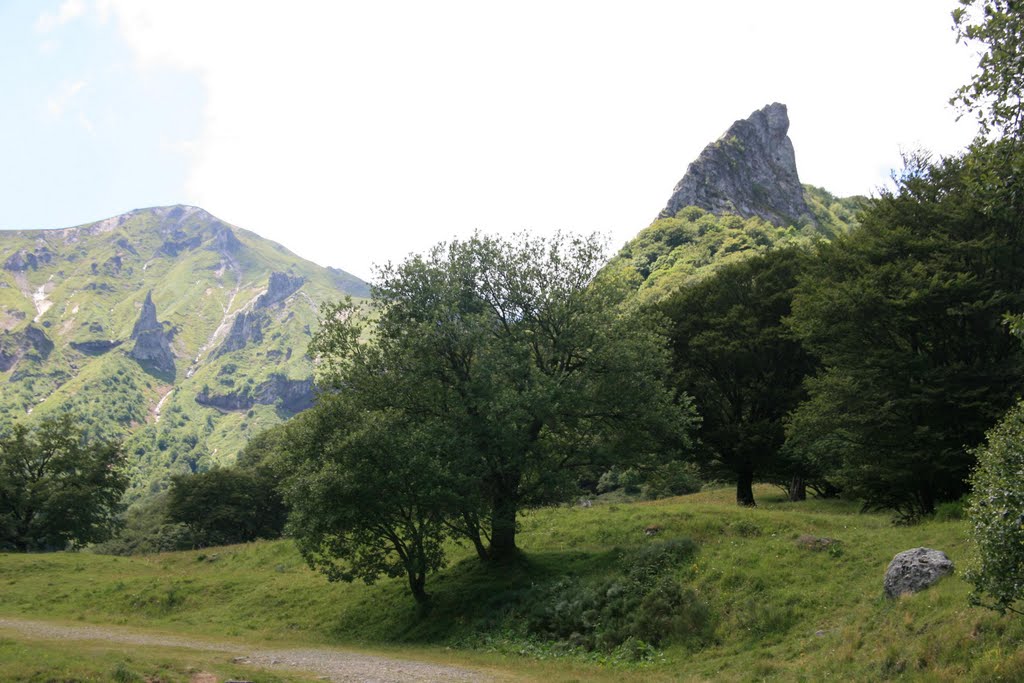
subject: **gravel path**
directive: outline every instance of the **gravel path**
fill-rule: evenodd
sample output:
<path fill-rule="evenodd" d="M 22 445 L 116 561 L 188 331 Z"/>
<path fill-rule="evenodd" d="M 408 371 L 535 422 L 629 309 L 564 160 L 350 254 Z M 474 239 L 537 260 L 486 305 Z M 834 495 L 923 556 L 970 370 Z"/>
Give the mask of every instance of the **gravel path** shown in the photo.
<path fill-rule="evenodd" d="M 401 660 L 330 649 L 261 649 L 247 648 L 238 644 L 197 640 L 181 636 L 151 635 L 104 626 L 68 626 L 21 619 L 0 618 L 0 629 L 10 629 L 35 638 L 47 639 L 100 641 L 125 644 L 176 647 L 225 653 L 239 663 L 270 669 L 284 668 L 315 673 L 328 681 L 385 683 L 411 681 L 485 681 L 489 679 L 479 672 L 463 669 L 407 660 Z"/>

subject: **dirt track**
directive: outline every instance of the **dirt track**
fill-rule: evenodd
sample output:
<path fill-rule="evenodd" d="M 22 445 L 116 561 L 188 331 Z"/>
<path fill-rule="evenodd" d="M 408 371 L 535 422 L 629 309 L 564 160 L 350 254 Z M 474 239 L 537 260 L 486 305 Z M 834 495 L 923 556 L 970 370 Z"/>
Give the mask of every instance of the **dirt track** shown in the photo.
<path fill-rule="evenodd" d="M 384 683 L 411 681 L 483 681 L 488 680 L 483 674 L 466 669 L 322 648 L 284 649 L 259 649 L 238 644 L 194 639 L 182 636 L 152 635 L 110 627 L 85 625 L 70 626 L 20 619 L 0 618 L 0 629 L 12 630 L 37 639 L 77 640 L 98 641 L 131 645 L 175 647 L 223 653 L 241 663 L 267 669 L 285 669 L 309 672 L 331 681 Z"/>

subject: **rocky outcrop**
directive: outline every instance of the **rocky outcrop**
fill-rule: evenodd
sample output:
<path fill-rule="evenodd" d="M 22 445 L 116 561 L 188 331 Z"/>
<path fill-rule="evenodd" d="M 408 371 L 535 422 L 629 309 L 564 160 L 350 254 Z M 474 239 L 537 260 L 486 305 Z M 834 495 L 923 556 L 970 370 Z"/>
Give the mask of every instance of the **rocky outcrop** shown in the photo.
<path fill-rule="evenodd" d="M 298 276 L 291 276 L 285 273 L 279 272 L 272 272 L 269 278 L 268 290 L 258 298 L 255 306 L 257 309 L 266 308 L 283 301 L 297 291 L 304 284 L 305 278 Z"/>
<path fill-rule="evenodd" d="M 174 356 L 170 349 L 168 334 L 164 331 L 164 327 L 157 319 L 156 309 L 150 292 L 148 292 L 138 319 L 133 328 L 131 339 L 135 341 L 135 345 L 128 355 L 142 364 L 164 374 L 175 374 Z"/>
<path fill-rule="evenodd" d="M 123 238 L 119 238 L 116 243 L 120 248 L 125 250 L 133 255 L 138 255 L 138 253 L 134 247 L 127 239 Z"/>
<path fill-rule="evenodd" d="M 778 226 L 794 225 L 799 222 L 815 222 L 805 202 L 796 166 L 794 148 L 788 135 L 789 121 L 785 104 L 773 103 L 751 114 L 749 118 L 737 121 L 716 141 L 708 145 L 696 160 L 690 164 L 658 218 L 670 217 L 686 206 L 696 206 L 718 215 L 728 213 L 748 217 L 757 216 Z"/>
<path fill-rule="evenodd" d="M 165 255 L 173 258 L 184 252 L 193 250 L 199 247 L 202 243 L 202 236 L 198 234 L 190 236 L 180 230 L 174 234 L 174 239 L 170 239 L 164 242 L 157 251 L 157 255 Z"/>
<path fill-rule="evenodd" d="M 21 249 L 8 258 L 4 263 L 4 269 L 9 271 L 18 272 L 30 269 L 34 270 L 38 268 L 38 260 L 34 254 L 24 249 Z"/>
<path fill-rule="evenodd" d="M 248 410 L 256 405 L 274 405 L 287 414 L 295 414 L 312 406 L 314 399 L 313 382 L 312 378 L 300 379 L 289 379 L 284 375 L 275 373 L 262 383 L 224 394 L 214 394 L 207 386 L 195 397 L 195 401 L 201 405 L 216 408 L 223 411 L 241 411 Z"/>
<path fill-rule="evenodd" d="M 214 239 L 213 244 L 215 250 L 221 253 L 235 253 L 242 247 L 241 243 L 230 227 L 223 223 L 216 223 L 213 228 Z"/>
<path fill-rule="evenodd" d="M 70 346 L 74 349 L 84 354 L 94 356 L 106 353 L 121 345 L 121 340 L 89 340 L 81 342 L 70 342 Z"/>
<path fill-rule="evenodd" d="M 241 349 L 250 343 L 258 344 L 263 341 L 262 330 L 269 322 L 265 314 L 255 311 L 241 311 L 235 317 L 231 328 L 225 340 L 217 350 L 213 357 L 219 357 L 227 353 Z"/>
<path fill-rule="evenodd" d="M 53 350 L 54 344 L 43 330 L 30 324 L 25 328 L 17 332 L 5 331 L 0 337 L 0 372 L 5 372 L 9 370 L 23 358 L 27 357 L 34 360 L 45 360 Z"/>
<path fill-rule="evenodd" d="M 905 594 L 916 593 L 936 583 L 943 577 L 952 573 L 954 569 L 953 563 L 944 552 L 922 547 L 898 553 L 893 559 L 886 570 L 883 587 L 886 598 L 893 599 Z"/>

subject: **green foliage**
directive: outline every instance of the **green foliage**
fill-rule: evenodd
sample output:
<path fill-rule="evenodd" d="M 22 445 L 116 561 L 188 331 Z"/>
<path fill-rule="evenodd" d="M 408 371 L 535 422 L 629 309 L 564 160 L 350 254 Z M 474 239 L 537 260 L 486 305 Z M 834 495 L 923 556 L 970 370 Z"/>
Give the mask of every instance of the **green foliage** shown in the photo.
<path fill-rule="evenodd" d="M 447 462 L 452 435 L 438 423 L 422 423 L 394 410 L 367 411 L 345 393 L 335 396 L 323 395 L 318 405 L 298 418 L 290 428 L 293 445 L 281 464 L 290 472 L 284 489 L 291 512 L 288 526 L 302 554 L 311 567 L 325 574 L 329 580 L 374 582 L 381 576 L 406 576 L 412 596 L 421 604 L 427 603 L 426 576 L 445 565 L 442 543 L 448 531 L 443 522 L 456 506 L 457 478 L 449 469 L 455 464 Z"/>
<path fill-rule="evenodd" d="M 665 642 L 699 642 L 707 639 L 711 632 L 709 609 L 691 589 L 684 588 L 675 576 L 675 570 L 692 560 L 697 546 L 684 538 L 650 545 L 621 555 L 621 570 L 594 583 L 586 584 L 574 579 L 564 579 L 544 588 L 528 621 L 527 632 L 533 635 L 562 642 L 570 647 L 609 652 L 628 643 L 635 658 L 648 653 L 644 645 L 660 646 Z"/>
<path fill-rule="evenodd" d="M 677 460 L 671 460 L 642 471 L 634 467 L 623 469 L 615 465 L 603 473 L 596 484 L 596 492 L 600 494 L 618 494 L 614 496 L 602 495 L 602 499 L 630 500 L 642 495 L 646 499 L 655 499 L 692 493 L 699 491 L 703 484 L 698 466 L 692 462 Z"/>
<path fill-rule="evenodd" d="M 671 321 L 670 333 L 674 352 L 675 377 L 681 391 L 693 396 L 702 419 L 699 429 L 701 459 L 713 475 L 730 475 L 737 483 L 737 503 L 754 505 L 751 486 L 755 477 L 779 480 L 800 472 L 780 454 L 784 440 L 784 418 L 805 398 L 802 382 L 815 368 L 814 361 L 782 321 L 789 315 L 797 278 L 807 257 L 800 249 L 778 250 L 720 268 L 715 275 L 673 293 L 658 306 Z"/>
<path fill-rule="evenodd" d="M 779 247 L 809 244 L 815 240 L 812 236 L 803 235 L 795 228 L 779 228 L 757 217 L 746 219 L 731 215 L 717 216 L 696 207 L 684 207 L 674 217 L 660 219 L 642 231 L 609 262 L 605 269 L 609 273 L 617 273 L 633 282 L 638 289 L 637 297 L 643 302 L 656 302 L 685 286 L 707 278 L 724 266 Z"/>
<path fill-rule="evenodd" d="M 44 420 L 33 430 L 18 424 L 7 434 L 0 437 L 0 548 L 12 548 L 19 551 L 58 550 L 104 540 L 110 535 L 122 495 L 127 485 L 123 455 L 118 443 L 86 442 L 72 416 L 66 415 L 59 418 Z"/>
<path fill-rule="evenodd" d="M 974 586 L 973 600 L 1001 611 L 1021 612 L 1017 607 L 1024 596 L 1024 485 L 1024 403 L 1018 403 L 997 426 L 988 432 L 986 443 L 976 450 L 978 464 L 970 479 L 972 489 L 966 514 L 971 524 L 972 563 L 965 576 Z"/>
<path fill-rule="evenodd" d="M 810 399 L 794 412 L 787 445 L 833 477 L 846 493 L 864 500 L 868 506 L 892 508 L 907 518 L 932 513 L 937 502 L 961 498 L 974 459 L 967 448 L 980 442 L 986 430 L 1003 414 L 1024 384 L 1024 355 L 1003 324 L 1003 313 L 1024 308 L 1024 283 L 1019 274 L 1024 253 L 1023 156 L 1010 144 L 976 146 L 966 155 L 932 164 L 919 160 L 911 165 L 895 191 L 885 194 L 861 215 L 862 229 L 821 247 L 796 292 L 791 323 L 806 347 L 820 359 L 824 369 L 807 383 Z"/>
<path fill-rule="evenodd" d="M 1024 33 L 1024 6 L 1017 0 L 959 0 L 960 6 L 952 12 L 958 42 L 964 42 L 974 48 L 981 48 L 977 71 L 969 84 L 960 87 L 950 102 L 976 114 L 983 135 L 1002 134 L 1019 138 L 1024 134 Z"/>
<path fill-rule="evenodd" d="M 391 446 L 410 459 L 417 451 L 427 458 L 406 474 L 424 477 L 420 487 L 400 480 L 388 505 L 417 509 L 420 524 L 435 524 L 425 515 L 438 513 L 448 530 L 470 539 L 481 558 L 508 560 L 516 555 L 516 520 L 519 510 L 571 498 L 581 470 L 658 458 L 665 449 L 684 445 L 692 416 L 687 398 L 675 401 L 664 381 L 669 357 L 657 321 L 624 304 L 629 285 L 611 277 L 595 278 L 604 253 L 597 238 L 505 239 L 475 236 L 466 241 L 439 245 L 426 254 L 384 269 L 372 294 L 376 325 L 367 343 L 358 343 L 364 332 L 346 307 L 327 308 L 311 349 L 321 363 L 323 387 L 340 389 L 338 405 L 348 406 L 318 441 L 347 441 L 350 425 L 364 451 L 389 428 L 404 431 Z M 332 464 L 334 483 L 324 473 L 320 487 L 349 486 L 340 475 L 352 467 L 364 468 L 368 480 L 346 491 L 345 529 L 366 515 L 365 499 L 381 476 L 358 454 L 343 467 Z M 436 489 L 453 491 L 457 509 L 438 507 Z M 422 508 L 412 496 L 432 495 L 432 506 Z M 377 435 L 363 422 L 362 413 L 379 422 Z M 320 495 L 311 484 L 297 498 Z M 294 527 L 299 535 L 303 524 L 320 525 L 311 517 Z M 370 535 L 361 538 L 359 544 L 376 543 Z M 321 449 L 307 450 L 309 463 Z M 330 525 L 324 525 L 317 536 L 329 534 Z"/>
<path fill-rule="evenodd" d="M 854 229 L 858 224 L 857 214 L 869 203 L 864 197 L 837 198 L 821 188 L 804 186 L 805 199 L 817 223 L 784 227 L 779 227 L 756 217 L 746 219 L 733 215 L 715 215 L 693 206 L 681 208 L 675 216 L 657 220 L 626 244 L 609 262 L 604 270 L 634 282 L 640 302 L 655 303 L 683 287 L 707 278 L 723 267 L 775 249 L 810 245 L 823 238 L 830 239 Z"/>
<path fill-rule="evenodd" d="M 168 521 L 168 507 L 169 497 L 167 491 L 161 491 L 135 503 L 122 514 L 119 523 L 119 527 L 113 537 L 101 543 L 92 546 L 91 550 L 96 553 L 122 556 L 148 554 L 189 549 L 193 546 L 192 533 L 184 524 Z"/>
<path fill-rule="evenodd" d="M 855 230 L 860 226 L 858 215 L 869 206 L 870 200 L 863 196 L 853 196 L 839 199 L 824 189 L 804 184 L 804 199 L 818 224 L 817 231 L 820 235 L 828 239 L 832 239 Z"/>
<path fill-rule="evenodd" d="M 677 460 L 673 460 L 660 465 L 647 475 L 643 490 L 644 498 L 653 499 L 695 493 L 701 490 L 703 482 L 699 469 L 696 463 Z"/>
<path fill-rule="evenodd" d="M 237 466 L 232 468 L 214 469 L 202 473 L 178 475 L 173 478 L 168 494 L 167 509 L 167 521 L 172 524 L 182 524 L 190 531 L 192 548 L 251 541 L 260 538 L 275 538 L 281 535 L 288 513 L 276 489 L 276 479 L 247 468 Z"/>

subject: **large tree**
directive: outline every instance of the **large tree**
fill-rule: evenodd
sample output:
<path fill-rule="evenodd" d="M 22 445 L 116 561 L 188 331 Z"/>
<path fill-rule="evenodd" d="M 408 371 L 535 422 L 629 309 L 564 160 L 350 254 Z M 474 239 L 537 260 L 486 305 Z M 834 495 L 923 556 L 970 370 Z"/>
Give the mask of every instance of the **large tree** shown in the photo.
<path fill-rule="evenodd" d="M 72 417 L 67 415 L 42 421 L 35 429 L 19 424 L 0 438 L 0 547 L 6 546 L 22 552 L 36 550 L 61 550 L 107 539 L 111 533 L 128 480 L 124 468 L 124 457 L 119 444 L 114 442 L 86 442 Z"/>
<path fill-rule="evenodd" d="M 861 215 L 862 229 L 823 247 L 797 288 L 791 321 L 806 347 L 821 360 L 824 370 L 808 382 L 810 399 L 795 412 L 790 431 L 790 445 L 832 472 L 847 492 L 863 499 L 868 506 L 893 508 L 909 517 L 931 512 L 938 501 L 960 498 L 974 459 L 968 448 L 978 443 L 1024 386 L 1024 356 L 1002 321 L 1006 311 L 1024 310 L 1024 161 L 1011 140 L 977 145 L 964 155 L 932 164 L 921 160 L 911 165 L 895 190 L 886 193 Z"/>
<path fill-rule="evenodd" d="M 342 393 L 368 411 L 394 411 L 431 433 L 453 434 L 455 443 L 444 456 L 461 478 L 448 484 L 459 487 L 461 509 L 445 514 L 448 528 L 471 539 L 482 557 L 499 561 L 516 555 L 516 514 L 525 507 L 562 501 L 573 493 L 580 474 L 593 466 L 637 462 L 664 452 L 667 443 L 682 444 L 691 415 L 688 398 L 676 399 L 665 383 L 669 358 L 663 335 L 653 317 L 641 317 L 625 303 L 628 284 L 613 277 L 596 278 L 605 254 L 597 238 L 507 239 L 478 236 L 437 246 L 428 253 L 382 269 L 372 298 L 373 327 L 364 334 L 344 305 L 328 309 L 311 349 L 321 365 L 321 387 Z"/>
<path fill-rule="evenodd" d="M 752 486 L 755 476 L 778 480 L 804 474 L 781 456 L 785 418 L 805 396 L 802 382 L 815 368 L 814 361 L 782 321 L 788 316 L 800 266 L 807 257 L 798 249 L 783 249 L 726 266 L 703 281 L 677 290 L 659 306 L 671 321 L 670 332 L 674 353 L 675 375 L 681 389 L 693 397 L 702 420 L 698 432 L 704 464 L 731 475 L 737 483 L 737 502 L 742 505 L 755 505 Z"/>

